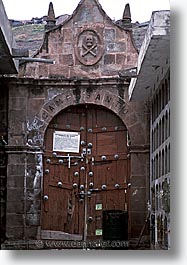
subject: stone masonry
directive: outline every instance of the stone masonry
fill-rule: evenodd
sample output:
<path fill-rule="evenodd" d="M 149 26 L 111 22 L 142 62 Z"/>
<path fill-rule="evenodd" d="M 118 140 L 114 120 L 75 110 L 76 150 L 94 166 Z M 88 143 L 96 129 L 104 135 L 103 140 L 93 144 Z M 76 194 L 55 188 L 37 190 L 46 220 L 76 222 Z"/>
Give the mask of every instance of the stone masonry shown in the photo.
<path fill-rule="evenodd" d="M 82 0 L 73 14 L 62 24 L 57 26 L 52 25 L 51 29 L 47 29 L 42 46 L 34 58 L 50 59 L 55 61 L 55 64 L 45 64 L 38 62 L 26 63 L 22 62 L 18 77 L 4 78 L 3 88 L 8 87 L 7 93 L 8 127 L 8 135 L 6 151 L 8 157 L 7 170 L 7 196 L 6 219 L 6 240 L 4 245 L 6 249 L 26 248 L 32 249 L 32 240 L 40 239 L 41 217 L 41 204 L 43 181 L 43 153 L 45 132 L 50 121 L 60 112 L 69 106 L 83 104 L 92 104 L 104 107 L 113 111 L 126 125 L 129 135 L 129 139 L 131 162 L 131 189 L 129 218 L 131 224 L 129 234 L 131 239 L 138 238 L 144 224 L 147 212 L 147 202 L 149 198 L 149 105 L 145 102 L 130 102 L 128 98 L 128 90 L 130 79 L 128 75 L 122 78 L 119 77 L 119 71 L 126 70 L 136 67 L 138 53 L 133 42 L 131 29 L 125 29 L 113 23 L 96 0 Z"/>

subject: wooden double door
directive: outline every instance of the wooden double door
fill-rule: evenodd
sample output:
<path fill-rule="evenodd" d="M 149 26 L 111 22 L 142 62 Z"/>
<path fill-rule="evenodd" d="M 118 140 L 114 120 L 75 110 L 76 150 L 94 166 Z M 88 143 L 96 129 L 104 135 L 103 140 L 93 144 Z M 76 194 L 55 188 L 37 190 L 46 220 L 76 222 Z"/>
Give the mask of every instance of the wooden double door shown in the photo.
<path fill-rule="evenodd" d="M 129 160 L 127 142 L 127 129 L 121 120 L 111 111 L 104 108 L 93 105 L 80 105 L 70 107 L 60 113 L 52 120 L 47 129 L 45 137 L 44 166 L 43 192 L 42 211 L 42 237 L 47 238 L 63 240 L 98 240 L 110 239 L 110 231 L 112 231 L 111 239 L 120 239 L 118 235 L 127 235 L 128 231 L 128 202 L 129 198 L 127 186 L 129 175 Z M 125 222 L 120 225 L 121 233 L 115 232 L 119 225 L 114 220 L 118 220 L 123 212 L 127 218 Z M 114 219 L 105 224 L 110 216 Z M 111 227 L 107 226 L 111 223 Z"/>

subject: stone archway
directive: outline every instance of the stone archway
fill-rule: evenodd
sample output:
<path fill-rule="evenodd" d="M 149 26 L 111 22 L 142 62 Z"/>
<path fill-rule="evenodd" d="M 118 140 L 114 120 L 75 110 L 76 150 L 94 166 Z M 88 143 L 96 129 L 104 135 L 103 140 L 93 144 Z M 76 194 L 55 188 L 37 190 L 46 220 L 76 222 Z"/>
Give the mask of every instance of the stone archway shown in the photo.
<path fill-rule="evenodd" d="M 31 124 L 28 125 L 28 145 L 38 146 L 42 148 L 45 131 L 49 123 L 53 118 L 56 115 L 64 109 L 71 105 L 73 106 L 79 104 L 93 104 L 102 106 L 108 109 L 113 111 L 123 122 L 126 126 L 128 130 L 130 137 L 132 145 L 143 145 L 147 143 L 147 133 L 145 123 L 145 118 L 142 119 L 142 105 L 137 103 L 130 103 L 125 99 L 121 97 L 112 91 L 112 89 L 102 89 L 99 88 L 95 89 L 72 89 L 64 90 L 64 92 L 54 96 L 54 97 L 46 102 L 41 108 L 40 112 L 35 117 Z"/>
<path fill-rule="evenodd" d="M 43 149 L 44 137 L 46 130 L 49 124 L 56 115 L 68 107 L 83 104 L 92 104 L 102 106 L 114 112 L 122 121 L 126 126 L 130 137 L 131 143 L 130 147 L 131 165 L 130 164 L 131 172 L 130 180 L 131 182 L 131 194 L 130 198 L 131 210 L 129 217 L 132 221 L 131 229 L 130 233 L 132 237 L 138 237 L 144 223 L 146 215 L 146 204 L 149 198 L 148 182 L 149 174 L 148 162 L 149 160 L 149 144 L 148 146 L 149 139 L 147 125 L 146 106 L 142 103 L 136 103 L 129 102 L 127 97 L 123 97 L 124 93 L 119 93 L 119 91 L 111 88 L 104 89 L 99 87 L 91 89 L 85 88 L 84 87 L 78 88 L 73 88 L 63 89 L 59 92 L 55 93 L 45 100 L 46 103 L 40 108 L 40 112 L 36 115 L 33 121 L 28 126 L 28 144 L 41 150 Z"/>

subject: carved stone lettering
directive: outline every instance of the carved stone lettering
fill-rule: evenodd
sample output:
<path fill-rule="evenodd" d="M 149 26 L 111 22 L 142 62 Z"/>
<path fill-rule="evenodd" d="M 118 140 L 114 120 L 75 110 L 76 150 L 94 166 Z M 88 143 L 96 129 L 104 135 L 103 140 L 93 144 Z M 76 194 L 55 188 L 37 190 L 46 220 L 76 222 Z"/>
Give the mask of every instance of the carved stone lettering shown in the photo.
<path fill-rule="evenodd" d="M 52 105 L 49 105 L 48 109 L 49 107 L 49 111 L 53 112 L 55 109 Z"/>
<path fill-rule="evenodd" d="M 115 107 L 116 108 L 118 109 L 118 112 L 126 114 L 128 112 L 126 104 L 122 99 L 120 99 L 116 102 Z"/>
<path fill-rule="evenodd" d="M 120 100 L 118 99 L 115 105 L 115 107 L 121 109 L 119 108 L 124 108 L 125 104 L 126 103 L 122 100 Z"/>
<path fill-rule="evenodd" d="M 112 99 L 108 94 L 105 98 L 105 102 L 110 103 Z"/>
<path fill-rule="evenodd" d="M 106 26 L 102 23 L 88 23 L 90 24 L 86 24 L 83 26 L 83 30 L 88 30 L 92 29 L 93 30 L 97 30 L 97 28 L 103 28 Z"/>
<path fill-rule="evenodd" d="M 42 116 L 43 120 L 47 120 L 49 116 L 46 112 L 42 112 Z"/>
<path fill-rule="evenodd" d="M 59 107 L 59 106 L 63 104 L 63 100 L 60 98 L 56 98 L 58 99 L 54 99 L 55 104 Z"/>
<path fill-rule="evenodd" d="M 95 101 L 100 100 L 100 94 L 98 94 L 95 99 Z"/>

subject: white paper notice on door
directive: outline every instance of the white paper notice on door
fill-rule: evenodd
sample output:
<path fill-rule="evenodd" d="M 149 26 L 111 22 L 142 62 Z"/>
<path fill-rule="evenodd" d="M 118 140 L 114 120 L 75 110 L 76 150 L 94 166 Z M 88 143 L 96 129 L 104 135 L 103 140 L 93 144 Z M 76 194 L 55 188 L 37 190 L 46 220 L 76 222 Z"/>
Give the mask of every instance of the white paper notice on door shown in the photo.
<path fill-rule="evenodd" d="M 80 133 L 78 132 L 57 131 L 56 131 L 53 134 L 53 151 L 65 152 L 70 153 L 79 153 L 80 141 Z"/>

